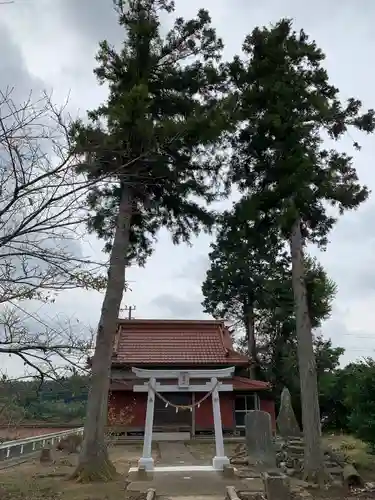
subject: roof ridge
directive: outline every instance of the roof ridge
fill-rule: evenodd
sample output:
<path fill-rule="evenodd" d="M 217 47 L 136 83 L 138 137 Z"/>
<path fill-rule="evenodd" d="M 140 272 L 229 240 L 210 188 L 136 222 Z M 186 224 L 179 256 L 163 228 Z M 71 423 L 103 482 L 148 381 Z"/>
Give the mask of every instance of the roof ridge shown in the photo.
<path fill-rule="evenodd" d="M 221 326 L 219 326 L 219 332 L 220 338 L 225 354 L 226 357 L 228 357 L 229 353 L 229 351 L 225 345 L 224 340 L 224 336 L 223 327 Z"/>
<path fill-rule="evenodd" d="M 223 346 L 227 356 L 231 353 L 235 353 L 235 354 L 246 357 L 245 355 L 238 351 L 234 348 L 232 340 L 230 336 L 230 332 L 228 328 L 223 324 L 223 325 L 224 326 L 220 327 L 221 339 Z M 225 346 L 224 333 L 224 329 L 227 329 L 229 335 L 229 339 L 231 342 L 231 346 L 230 348 Z"/>

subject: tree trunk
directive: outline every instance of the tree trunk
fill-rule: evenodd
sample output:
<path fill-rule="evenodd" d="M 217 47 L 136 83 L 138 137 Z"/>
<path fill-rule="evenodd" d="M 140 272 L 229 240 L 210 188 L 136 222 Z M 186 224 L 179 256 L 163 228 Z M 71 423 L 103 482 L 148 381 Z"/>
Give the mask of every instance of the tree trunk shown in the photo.
<path fill-rule="evenodd" d="M 94 355 L 92 359 L 90 392 L 88 398 L 84 432 L 84 439 L 78 465 L 73 475 L 79 482 L 108 481 L 116 476 L 115 466 L 109 460 L 107 447 L 105 441 L 105 429 L 107 422 L 107 410 L 110 381 L 111 360 L 120 307 L 125 286 L 125 271 L 127 262 L 126 258 L 129 242 L 129 235 L 132 212 L 131 190 L 124 184 L 119 207 L 118 220 L 109 261 L 108 282 L 102 306 L 97 335 Z"/>
<path fill-rule="evenodd" d="M 251 379 L 256 379 L 257 375 L 257 354 L 255 334 L 254 317 L 254 311 L 252 305 L 247 305 L 244 309 L 245 320 L 247 340 L 248 353 L 251 363 L 249 369 L 249 375 Z"/>
<path fill-rule="evenodd" d="M 315 357 L 313 347 L 312 329 L 309 315 L 306 288 L 304 278 L 304 269 L 302 239 L 299 217 L 293 225 L 290 243 L 292 263 L 292 280 L 294 296 L 296 319 L 296 329 L 298 345 L 298 356 L 302 412 L 302 421 L 305 445 L 304 462 L 304 475 L 307 480 L 320 483 L 326 482 L 328 478 L 324 466 L 324 457 L 321 445 L 321 432 L 320 415 Z"/>

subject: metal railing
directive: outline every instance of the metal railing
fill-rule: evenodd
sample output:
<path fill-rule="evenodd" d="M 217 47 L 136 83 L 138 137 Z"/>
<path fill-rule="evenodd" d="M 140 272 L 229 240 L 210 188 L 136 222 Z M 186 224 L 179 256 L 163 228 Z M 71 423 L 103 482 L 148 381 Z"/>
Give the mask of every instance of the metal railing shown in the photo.
<path fill-rule="evenodd" d="M 9 460 L 23 457 L 23 456 L 32 454 L 48 445 L 53 445 L 59 442 L 64 438 L 70 435 L 80 434 L 83 435 L 84 427 L 47 434 L 9 441 L 4 442 L 0 444 L 0 461 Z"/>

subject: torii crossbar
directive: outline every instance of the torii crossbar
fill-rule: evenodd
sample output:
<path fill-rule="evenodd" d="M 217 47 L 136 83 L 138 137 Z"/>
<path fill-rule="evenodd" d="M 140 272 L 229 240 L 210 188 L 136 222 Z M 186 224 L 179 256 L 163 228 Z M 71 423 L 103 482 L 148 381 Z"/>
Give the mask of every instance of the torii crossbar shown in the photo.
<path fill-rule="evenodd" d="M 230 378 L 234 372 L 234 367 L 230 367 L 222 369 L 204 370 L 206 369 L 188 370 L 161 370 L 141 369 L 133 367 L 132 371 L 139 379 L 147 379 L 149 380 L 141 385 L 134 385 L 133 392 L 148 392 L 143 451 L 142 457 L 139 459 L 138 466 L 143 468 L 147 471 L 154 471 L 154 462 L 152 456 L 152 439 L 154 415 L 155 392 L 212 392 L 212 401 L 216 450 L 216 454 L 213 458 L 213 469 L 218 471 L 223 470 L 224 466 L 230 464 L 228 457 L 225 455 L 220 406 L 219 391 L 233 391 L 233 385 L 221 383 L 219 379 Z M 157 379 L 165 380 L 168 379 L 178 379 L 178 385 L 164 384 L 157 382 Z M 210 379 L 206 384 L 190 385 L 190 379 Z"/>

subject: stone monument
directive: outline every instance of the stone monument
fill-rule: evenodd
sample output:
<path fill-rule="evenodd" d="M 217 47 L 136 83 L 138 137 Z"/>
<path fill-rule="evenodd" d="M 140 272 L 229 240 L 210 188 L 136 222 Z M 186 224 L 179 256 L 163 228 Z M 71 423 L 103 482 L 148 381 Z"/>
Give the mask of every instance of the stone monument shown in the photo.
<path fill-rule="evenodd" d="M 263 480 L 264 488 L 266 495 L 267 500 L 291 500 L 291 495 L 290 478 L 287 476 L 279 472 L 267 472 L 262 474 Z"/>
<path fill-rule="evenodd" d="M 281 400 L 279 413 L 276 421 L 278 432 L 282 438 L 286 438 L 297 437 L 301 437 L 301 431 L 296 418 L 293 408 L 291 400 L 291 396 L 290 392 L 287 387 L 284 387 L 281 394 Z"/>
<path fill-rule="evenodd" d="M 272 436 L 271 418 L 269 413 L 257 410 L 253 410 L 248 412 L 245 417 L 246 445 L 249 459 L 262 466 L 273 468 L 276 467 L 276 456 Z"/>
<path fill-rule="evenodd" d="M 41 449 L 40 458 L 40 463 L 43 464 L 49 464 L 53 462 L 52 456 L 51 453 L 51 449 L 46 447 Z"/>

